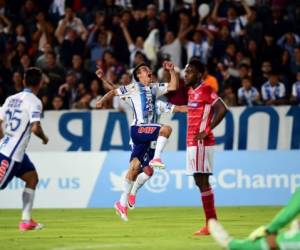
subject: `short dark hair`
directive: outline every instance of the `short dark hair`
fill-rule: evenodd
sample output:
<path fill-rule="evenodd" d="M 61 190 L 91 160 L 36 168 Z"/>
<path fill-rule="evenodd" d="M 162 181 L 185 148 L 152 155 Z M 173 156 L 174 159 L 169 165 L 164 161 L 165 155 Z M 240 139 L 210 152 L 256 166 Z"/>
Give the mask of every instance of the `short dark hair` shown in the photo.
<path fill-rule="evenodd" d="M 198 72 L 203 74 L 205 71 L 205 67 L 197 57 L 193 57 L 193 59 L 192 57 L 188 64 L 193 67 L 195 67 Z"/>
<path fill-rule="evenodd" d="M 147 63 L 143 62 L 139 64 L 134 68 L 134 69 L 132 74 L 135 81 L 139 81 L 138 76 L 137 76 L 139 72 L 139 69 L 144 66 L 149 67 L 149 65 Z"/>
<path fill-rule="evenodd" d="M 39 68 L 35 67 L 30 67 L 25 71 L 24 76 L 25 85 L 28 87 L 33 87 L 38 86 L 40 82 L 42 79 L 42 72 Z"/>

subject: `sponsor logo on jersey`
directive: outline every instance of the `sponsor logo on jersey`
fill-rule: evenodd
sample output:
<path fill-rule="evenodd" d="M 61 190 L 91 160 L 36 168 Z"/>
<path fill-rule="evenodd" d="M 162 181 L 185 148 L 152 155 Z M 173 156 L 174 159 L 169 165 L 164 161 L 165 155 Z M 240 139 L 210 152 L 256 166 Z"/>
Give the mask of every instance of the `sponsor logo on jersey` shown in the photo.
<path fill-rule="evenodd" d="M 156 127 L 139 127 L 138 132 L 139 133 L 151 134 L 158 128 Z"/>

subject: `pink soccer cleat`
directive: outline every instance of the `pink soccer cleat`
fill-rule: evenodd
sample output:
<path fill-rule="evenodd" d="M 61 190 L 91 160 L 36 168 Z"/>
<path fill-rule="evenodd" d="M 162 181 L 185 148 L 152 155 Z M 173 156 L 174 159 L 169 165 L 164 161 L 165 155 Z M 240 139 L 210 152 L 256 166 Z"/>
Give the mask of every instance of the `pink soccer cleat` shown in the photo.
<path fill-rule="evenodd" d="M 193 234 L 196 236 L 209 235 L 210 235 L 210 233 L 207 226 L 205 226 L 201 228 Z"/>
<path fill-rule="evenodd" d="M 130 209 L 134 209 L 135 207 L 136 196 L 132 194 L 131 193 L 128 197 L 128 206 Z"/>
<path fill-rule="evenodd" d="M 19 230 L 22 231 L 37 230 L 42 229 L 43 227 L 43 225 L 39 223 L 38 223 L 31 219 L 29 222 L 20 221 L 19 226 Z"/>
<path fill-rule="evenodd" d="M 114 206 L 116 210 L 117 215 L 119 215 L 123 221 L 128 221 L 128 209 L 127 207 L 123 207 L 119 201 L 115 203 Z"/>
<path fill-rule="evenodd" d="M 165 168 L 165 164 L 162 162 L 160 158 L 156 158 L 152 159 L 149 163 L 149 166 L 153 168 L 156 168 L 154 167 L 158 168 L 163 169 Z"/>

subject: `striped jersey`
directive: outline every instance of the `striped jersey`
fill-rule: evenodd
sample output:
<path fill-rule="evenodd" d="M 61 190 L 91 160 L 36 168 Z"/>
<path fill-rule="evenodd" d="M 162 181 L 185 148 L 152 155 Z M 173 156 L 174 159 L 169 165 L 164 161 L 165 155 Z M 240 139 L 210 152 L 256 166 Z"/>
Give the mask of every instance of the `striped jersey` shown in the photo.
<path fill-rule="evenodd" d="M 194 146 L 198 146 L 198 140 L 195 138 L 198 133 L 204 131 L 205 129 L 210 127 L 214 112 L 213 110 L 213 106 L 219 98 L 217 94 L 213 90 L 211 87 L 204 82 L 202 82 L 196 89 L 190 88 L 188 92 L 188 111 L 187 142 L 187 147 Z M 204 140 L 204 146 L 210 146 L 215 144 L 215 139 L 213 133 L 210 131 L 208 135 Z"/>
<path fill-rule="evenodd" d="M 249 88 L 251 89 L 246 89 L 243 87 L 242 87 L 238 89 L 238 97 L 240 104 L 244 105 L 251 106 L 255 105 L 255 103 L 259 95 L 259 94 L 256 88 L 254 87 Z"/>
<path fill-rule="evenodd" d="M 296 97 L 299 102 L 300 100 L 300 81 L 295 82 L 292 86 L 292 96 Z"/>
<path fill-rule="evenodd" d="M 40 121 L 41 114 L 42 110 L 42 104 L 40 100 L 32 93 L 30 89 L 24 89 L 24 91 L 8 97 L 3 105 L 0 109 L 0 118 L 4 123 L 4 136 L 0 142 L 0 153 L 13 160 L 17 162 L 21 162 L 22 161 L 28 144 L 30 139 L 31 131 L 31 125 L 33 122 Z"/>
<path fill-rule="evenodd" d="M 168 89 L 168 83 L 153 83 L 147 87 L 141 83 L 137 82 L 134 82 L 126 86 L 122 86 L 117 89 L 118 96 L 129 104 L 133 111 L 133 121 L 132 125 L 145 124 L 157 123 L 156 103 L 156 99 L 161 96 L 167 93 Z"/>
<path fill-rule="evenodd" d="M 265 83 L 264 83 L 261 88 L 262 95 L 262 99 L 265 101 L 270 100 L 275 100 L 279 99 L 284 98 L 285 94 L 285 87 L 283 83 L 279 82 L 276 85 L 272 86 L 269 81 Z"/>

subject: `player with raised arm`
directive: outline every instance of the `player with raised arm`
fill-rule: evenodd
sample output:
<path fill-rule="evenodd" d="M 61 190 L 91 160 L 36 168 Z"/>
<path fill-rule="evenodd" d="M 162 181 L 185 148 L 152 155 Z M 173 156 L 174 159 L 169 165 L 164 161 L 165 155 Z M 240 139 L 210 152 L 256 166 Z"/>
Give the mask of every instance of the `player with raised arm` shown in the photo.
<path fill-rule="evenodd" d="M 19 178 L 25 182 L 25 187 L 22 195 L 23 207 L 21 220 L 19 224 L 19 230 L 24 231 L 38 229 L 42 228 L 42 224 L 36 222 L 32 219 L 31 215 L 34 199 L 35 191 L 38 181 L 38 176 L 35 167 L 25 152 L 26 149 L 29 142 L 31 133 L 33 133 L 41 139 L 44 145 L 48 143 L 48 138 L 43 131 L 40 121 L 42 110 L 42 103 L 36 96 L 41 86 L 42 80 L 42 72 L 37 68 L 28 68 L 24 75 L 24 90 L 21 92 L 7 98 L 0 110 L 0 134 L 1 138 L 0 145 L 0 189 L 4 189 L 15 176 Z M 4 132 L 2 129 L 2 123 L 4 123 Z"/>
<path fill-rule="evenodd" d="M 150 175 L 153 171 L 153 167 L 164 168 L 164 165 L 160 159 L 160 155 L 172 130 L 170 126 L 157 124 L 157 115 L 155 111 L 156 99 L 170 91 L 176 90 L 178 86 L 178 80 L 174 68 L 174 64 L 170 62 L 164 62 L 164 68 L 169 72 L 171 77 L 169 83 L 152 83 L 152 72 L 150 68 L 147 64 L 143 63 L 137 66 L 133 72 L 134 82 L 126 86 L 122 86 L 116 89 L 111 90 L 97 102 L 96 107 L 101 108 L 103 104 L 114 96 L 118 96 L 127 102 L 131 107 L 133 111 L 133 122 L 131 126 L 131 138 L 133 145 L 130 161 L 130 165 L 125 180 L 123 193 L 121 195 L 120 201 L 116 202 L 115 205 L 116 210 L 124 221 L 128 221 L 127 212 L 127 206 L 128 196 L 131 190 L 136 177 L 136 173 L 140 170 L 140 165 L 145 166 L 144 171 Z M 154 157 L 151 159 L 144 157 L 149 148 L 153 145 L 153 141 L 157 141 L 155 148 Z M 100 77 L 102 74 L 101 70 L 97 70 L 96 73 Z"/>
<path fill-rule="evenodd" d="M 214 194 L 209 182 L 209 175 L 211 175 L 213 171 L 213 148 L 215 144 L 215 139 L 212 131 L 222 120 L 227 112 L 227 108 L 222 100 L 212 89 L 212 88 L 202 80 L 205 69 L 202 63 L 196 58 L 192 58 L 185 68 L 185 82 L 186 86 L 190 87 L 188 93 L 188 111 L 187 142 L 187 169 L 189 173 L 193 175 L 195 183 L 201 192 L 201 197 L 206 219 L 206 225 L 195 232 L 195 235 L 209 235 L 207 224 L 208 220 L 212 218 L 217 218 L 214 202 Z"/>
<path fill-rule="evenodd" d="M 141 166 L 140 171 L 136 174 L 138 174 L 133 185 L 128 197 L 128 207 L 131 209 L 135 208 L 136 198 L 137 193 L 140 188 L 152 177 L 153 173 L 154 172 L 146 172 L 142 170 L 147 166 Z M 158 121 L 159 121 L 160 115 L 164 113 L 172 113 L 183 112 L 187 112 L 187 106 L 183 105 L 181 106 L 177 106 L 167 102 L 160 100 L 159 99 L 156 103 L 156 113 L 158 117 Z M 146 154 L 148 154 L 149 158 L 154 155 L 154 149 L 150 148 L 149 149 Z"/>
<path fill-rule="evenodd" d="M 209 229 L 213 237 L 220 246 L 229 250 L 271 250 L 275 249 L 284 250 L 300 250 L 300 220 L 295 219 L 300 213 L 300 188 L 297 189 L 290 199 L 287 205 L 278 212 L 278 213 L 267 226 L 262 226 L 255 230 L 250 234 L 248 238 L 242 239 L 235 239 L 228 234 L 221 224 L 217 221 L 213 219 L 209 220 Z M 291 222 L 293 220 L 290 230 L 283 232 L 278 231 L 283 228 Z"/>

